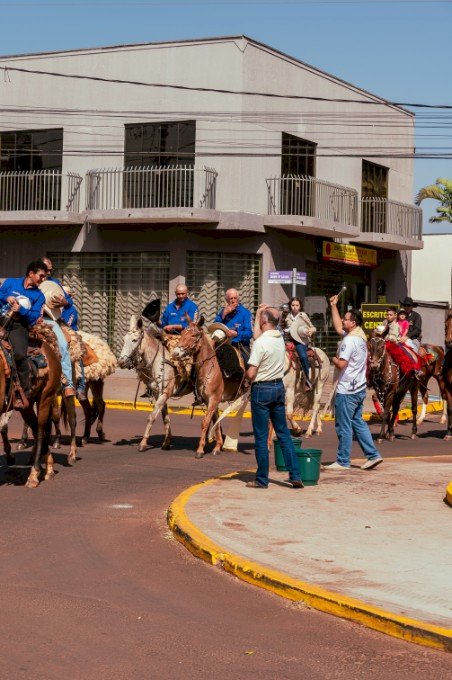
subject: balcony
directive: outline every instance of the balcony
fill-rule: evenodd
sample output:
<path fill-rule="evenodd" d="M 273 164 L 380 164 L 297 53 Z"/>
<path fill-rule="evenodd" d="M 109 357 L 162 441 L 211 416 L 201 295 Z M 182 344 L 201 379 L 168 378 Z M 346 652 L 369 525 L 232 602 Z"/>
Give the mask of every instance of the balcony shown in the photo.
<path fill-rule="evenodd" d="M 353 237 L 359 233 L 357 214 L 358 196 L 355 190 L 308 176 L 286 176 L 267 179 L 268 201 L 268 216 L 264 218 L 267 226 L 319 236 L 336 237 Z"/>
<path fill-rule="evenodd" d="M 87 173 L 86 194 L 86 206 L 89 213 L 89 221 L 96 223 L 123 223 L 131 221 L 147 223 L 176 222 L 214 222 L 218 220 L 215 210 L 217 172 L 210 168 L 198 168 L 186 166 L 173 167 L 117 168 L 93 170 Z"/>
<path fill-rule="evenodd" d="M 80 215 L 80 188 L 82 181 L 82 177 L 75 173 L 69 172 L 64 174 L 60 171 L 48 170 L 36 171 L 0 172 L 0 224 L 12 225 L 81 223 L 83 220 Z"/>
<path fill-rule="evenodd" d="M 361 199 L 361 232 L 357 242 L 372 245 L 379 245 L 384 248 L 396 250 L 417 250 L 423 248 L 422 233 L 422 210 L 414 205 L 397 202 L 383 198 L 370 197 Z"/>

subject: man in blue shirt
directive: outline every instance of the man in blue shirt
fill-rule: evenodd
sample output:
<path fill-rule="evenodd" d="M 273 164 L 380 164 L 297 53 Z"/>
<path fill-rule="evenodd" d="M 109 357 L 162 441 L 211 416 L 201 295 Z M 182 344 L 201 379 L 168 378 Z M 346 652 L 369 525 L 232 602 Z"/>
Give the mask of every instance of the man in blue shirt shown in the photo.
<path fill-rule="evenodd" d="M 253 335 L 252 324 L 252 315 L 239 301 L 239 292 L 232 288 L 227 290 L 225 296 L 226 304 L 224 308 L 220 310 L 214 320 L 214 322 L 222 322 L 229 330 L 228 336 L 231 340 L 231 344 L 240 350 L 245 362 L 248 358 L 250 353 L 250 341 Z"/>
<path fill-rule="evenodd" d="M 188 287 L 184 284 L 180 284 L 175 288 L 176 299 L 166 307 L 161 319 L 161 324 L 164 331 L 170 334 L 180 334 L 182 330 L 188 326 L 188 322 L 185 316 L 186 313 L 192 321 L 196 321 L 198 316 L 198 308 L 195 302 L 188 298 Z"/>
<path fill-rule="evenodd" d="M 28 341 L 28 329 L 38 323 L 42 322 L 42 310 L 45 303 L 45 297 L 38 287 L 47 277 L 47 267 L 40 259 L 29 264 L 24 278 L 7 278 L 0 288 L 0 304 L 3 316 L 10 317 L 8 325 L 9 340 L 13 350 L 19 381 L 25 396 L 28 398 L 30 391 L 30 377 L 27 359 Z M 26 407 L 26 403 L 16 398 L 13 406 L 18 409 Z"/>

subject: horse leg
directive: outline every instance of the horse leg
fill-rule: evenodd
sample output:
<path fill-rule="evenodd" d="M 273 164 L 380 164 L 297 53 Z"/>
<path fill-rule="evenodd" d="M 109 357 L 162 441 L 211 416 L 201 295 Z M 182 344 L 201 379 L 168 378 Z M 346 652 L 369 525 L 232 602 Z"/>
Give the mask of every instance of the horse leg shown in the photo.
<path fill-rule="evenodd" d="M 75 396 L 67 397 L 63 396 L 62 398 L 64 401 L 65 409 L 67 414 L 67 418 L 70 430 L 70 451 L 67 459 L 69 464 L 73 464 L 76 462 L 77 454 L 76 431 L 76 421 L 75 400 Z M 49 428 L 49 435 L 50 433 L 50 426 Z M 51 419 L 50 422 L 51 425 Z"/>
<path fill-rule="evenodd" d="M 47 481 L 52 479 L 55 477 L 54 464 L 54 459 L 51 451 L 49 447 L 51 433 L 52 417 L 50 417 L 47 424 L 45 428 L 46 436 L 43 448 L 42 454 L 44 459 L 45 465 L 45 474 L 44 479 Z"/>
<path fill-rule="evenodd" d="M 211 395 L 208 402 L 207 412 L 202 421 L 201 428 L 201 435 L 196 452 L 195 458 L 199 459 L 204 456 L 204 449 L 206 441 L 208 429 L 213 416 L 216 412 L 219 404 L 219 399 L 213 399 Z M 221 431 L 220 434 L 221 437 Z"/>
<path fill-rule="evenodd" d="M 416 439 L 417 435 L 417 420 L 418 398 L 418 391 L 419 391 L 417 378 L 412 384 L 410 388 L 411 399 L 412 411 L 412 428 L 411 439 Z"/>
<path fill-rule="evenodd" d="M 154 405 L 154 409 L 150 412 L 147 423 L 145 431 L 141 441 L 138 447 L 138 451 L 142 452 L 146 450 L 148 446 L 148 439 L 150 435 L 152 427 L 155 421 L 162 410 L 164 406 L 166 406 L 169 396 L 172 392 L 172 387 L 171 389 L 160 394 Z M 166 441 L 166 436 L 165 438 L 164 444 Z"/>
<path fill-rule="evenodd" d="M 33 433 L 34 439 L 33 449 L 31 455 L 32 461 L 32 465 L 30 473 L 26 483 L 26 488 L 35 488 L 39 485 L 41 473 L 40 458 L 42 451 L 42 443 L 43 435 L 42 428 L 39 427 L 38 418 L 33 408 L 33 404 L 22 411 L 22 416 L 25 422 L 31 429 Z"/>
<path fill-rule="evenodd" d="M 61 438 L 60 419 L 61 415 L 59 407 L 57 398 L 55 398 L 52 405 L 51 414 L 51 419 L 53 423 L 55 430 L 55 438 L 53 444 L 53 448 L 57 449 L 61 448 Z"/>
<path fill-rule="evenodd" d="M 16 447 L 17 452 L 18 451 L 23 450 L 29 446 L 28 441 L 28 427 L 26 423 L 24 421 L 22 431 L 21 438 Z"/>
<path fill-rule="evenodd" d="M 322 390 L 318 390 L 318 385 L 316 385 L 315 388 L 312 409 L 312 415 L 311 419 L 306 435 L 307 437 L 309 432 L 311 435 L 314 430 L 317 436 L 320 436 L 322 433 L 322 426 L 320 416 L 319 414 L 320 410 L 320 402 Z"/>
<path fill-rule="evenodd" d="M 4 453 L 5 453 L 7 461 L 7 467 L 14 465 L 15 459 L 14 455 L 12 455 L 12 448 L 9 440 L 8 433 L 8 422 L 5 422 L 2 426 L 0 431 L 2 439 Z"/>
<path fill-rule="evenodd" d="M 295 374 L 293 381 L 285 387 L 285 393 L 286 417 L 290 424 L 292 431 L 293 436 L 298 437 L 302 435 L 302 430 L 298 423 L 294 419 L 295 395 L 295 388 L 297 377 Z M 273 437 L 273 433 L 271 436 Z"/>
<path fill-rule="evenodd" d="M 91 389 L 95 406 L 95 411 L 97 411 L 97 420 L 96 429 L 99 445 L 107 440 L 103 429 L 103 421 L 105 414 L 106 405 L 103 397 L 104 381 L 100 379 L 91 383 Z"/>
<path fill-rule="evenodd" d="M 426 415 L 428 400 L 428 391 L 427 386 L 421 383 L 419 386 L 420 394 L 421 392 L 422 402 L 421 413 L 417 417 L 417 424 L 419 425 L 423 423 Z"/>
<path fill-rule="evenodd" d="M 83 410 L 84 416 L 84 430 L 81 442 L 82 446 L 86 446 L 88 443 L 90 438 L 92 419 L 92 414 L 93 412 L 91 404 L 88 398 L 79 402 Z"/>
<path fill-rule="evenodd" d="M 215 430 L 215 437 L 216 441 L 215 446 L 212 452 L 214 456 L 220 453 L 223 445 L 223 439 L 221 431 L 221 427 L 217 427 Z M 218 420 L 219 416 L 218 410 L 216 410 L 212 417 L 213 424 Z"/>
<path fill-rule="evenodd" d="M 161 412 L 164 425 L 165 429 L 165 437 L 162 446 L 162 450 L 169 450 L 171 446 L 172 433 L 171 432 L 170 418 L 169 416 L 167 403 L 165 403 L 163 407 Z"/>
<path fill-rule="evenodd" d="M 448 429 L 446 434 L 444 438 L 446 440 L 451 440 L 452 438 L 452 392 L 448 390 L 446 390 L 447 407 L 448 421 Z"/>
<path fill-rule="evenodd" d="M 384 409 L 382 415 L 382 420 L 381 427 L 377 442 L 380 444 L 382 443 L 384 439 L 388 438 L 388 424 L 390 417 L 391 409 L 393 401 L 393 395 L 387 395 L 384 401 Z"/>

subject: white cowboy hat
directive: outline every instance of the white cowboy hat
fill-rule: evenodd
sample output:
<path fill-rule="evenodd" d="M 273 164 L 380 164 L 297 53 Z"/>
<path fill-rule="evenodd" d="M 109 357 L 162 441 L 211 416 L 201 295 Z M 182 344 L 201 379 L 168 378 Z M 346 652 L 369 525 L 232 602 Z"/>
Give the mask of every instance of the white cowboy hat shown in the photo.
<path fill-rule="evenodd" d="M 53 298 L 56 296 L 64 297 L 64 290 L 57 282 L 45 280 L 41 283 L 39 287 L 45 298 L 46 302 L 43 310 L 45 315 L 47 315 L 51 320 L 57 321 L 61 316 L 62 305 L 57 305 L 53 302 Z"/>
<path fill-rule="evenodd" d="M 225 341 L 225 340 L 230 341 L 228 334 L 229 330 L 227 326 L 220 322 L 215 322 L 206 327 L 211 336 L 214 341 L 219 343 Z"/>
<path fill-rule="evenodd" d="M 376 333 L 376 334 L 380 335 L 381 334 L 386 330 L 386 326 L 383 324 L 378 324 L 374 329 Z"/>
<path fill-rule="evenodd" d="M 304 323 L 300 323 L 300 319 L 295 319 L 289 328 L 289 332 L 292 338 L 296 341 L 305 344 L 310 340 L 309 331 L 308 326 Z"/>

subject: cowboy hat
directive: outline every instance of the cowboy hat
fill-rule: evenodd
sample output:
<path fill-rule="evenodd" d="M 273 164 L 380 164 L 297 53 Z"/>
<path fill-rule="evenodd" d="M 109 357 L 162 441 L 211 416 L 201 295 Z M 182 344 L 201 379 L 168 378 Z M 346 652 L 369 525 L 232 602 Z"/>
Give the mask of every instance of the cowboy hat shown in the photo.
<path fill-rule="evenodd" d="M 289 332 L 292 338 L 296 341 L 305 344 L 309 341 L 310 337 L 308 332 L 309 330 L 308 326 L 304 323 L 300 323 L 300 319 L 295 319 L 292 323 L 289 329 Z"/>
<path fill-rule="evenodd" d="M 224 324 L 220 322 L 214 322 L 207 327 L 208 332 L 209 332 L 214 340 L 218 342 L 222 342 L 226 340 L 230 341 L 229 334 L 228 336 L 229 331 L 228 327 Z"/>
<path fill-rule="evenodd" d="M 52 300 L 56 297 L 65 297 L 64 290 L 59 284 L 54 281 L 44 280 L 39 287 L 45 298 L 45 304 L 43 310 L 44 314 L 55 322 L 61 317 L 62 304 L 57 304 Z"/>
<path fill-rule="evenodd" d="M 406 306 L 417 307 L 418 305 L 419 304 L 415 303 L 411 297 L 406 296 L 404 300 L 402 301 L 399 300 L 399 303 L 404 307 Z"/>
<path fill-rule="evenodd" d="M 161 302 L 159 298 L 151 300 L 142 311 L 141 315 L 150 321 L 155 323 L 159 320 L 160 316 Z"/>

